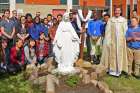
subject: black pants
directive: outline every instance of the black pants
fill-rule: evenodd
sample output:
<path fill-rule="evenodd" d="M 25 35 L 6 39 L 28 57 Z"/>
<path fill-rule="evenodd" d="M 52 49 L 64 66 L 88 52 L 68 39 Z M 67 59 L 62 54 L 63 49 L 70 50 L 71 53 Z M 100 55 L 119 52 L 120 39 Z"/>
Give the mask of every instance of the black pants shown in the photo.
<path fill-rule="evenodd" d="M 9 64 L 8 66 L 7 64 L 7 69 L 8 73 L 13 74 L 15 74 L 21 71 L 22 69 L 22 67 L 18 64 Z"/>

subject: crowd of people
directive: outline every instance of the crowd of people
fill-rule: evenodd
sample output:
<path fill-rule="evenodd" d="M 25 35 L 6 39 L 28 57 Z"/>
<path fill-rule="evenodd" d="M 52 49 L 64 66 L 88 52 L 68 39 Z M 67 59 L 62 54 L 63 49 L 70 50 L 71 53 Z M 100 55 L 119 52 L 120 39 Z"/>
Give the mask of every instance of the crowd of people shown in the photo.
<path fill-rule="evenodd" d="M 115 76 L 120 76 L 123 70 L 130 75 L 133 74 L 136 76 L 140 76 L 140 35 L 139 16 L 135 15 L 129 20 L 121 16 L 121 7 L 116 7 L 114 11 L 114 17 L 110 18 L 110 14 L 105 13 L 101 19 L 96 11 L 83 11 L 83 14 L 80 14 L 80 12 L 69 12 L 69 21 L 76 32 L 83 46 L 86 45 L 87 49 L 87 54 L 90 59 L 89 61 L 93 64 L 100 64 L 105 66 L 109 74 Z M 62 14 L 58 14 L 56 18 L 52 14 L 48 14 L 45 18 L 41 18 L 40 12 L 37 12 L 34 18 L 31 13 L 27 13 L 26 15 L 18 16 L 16 9 L 12 11 L 12 17 L 10 17 L 10 11 L 6 9 L 0 19 L 0 70 L 7 71 L 11 73 L 16 73 L 27 68 L 25 67 L 30 64 L 34 64 L 36 66 L 46 63 L 51 60 L 52 62 L 56 61 L 55 56 L 53 49 L 54 45 L 55 38 L 57 31 L 61 30 L 59 24 L 62 24 L 64 18 Z M 64 35 L 62 35 L 63 41 L 67 41 L 67 37 Z M 84 35 L 85 39 L 82 39 Z M 81 48 L 79 52 L 82 52 Z M 72 29 L 67 27 L 66 27 L 68 29 Z M 80 25 L 79 22 L 77 22 L 80 21 Z"/>

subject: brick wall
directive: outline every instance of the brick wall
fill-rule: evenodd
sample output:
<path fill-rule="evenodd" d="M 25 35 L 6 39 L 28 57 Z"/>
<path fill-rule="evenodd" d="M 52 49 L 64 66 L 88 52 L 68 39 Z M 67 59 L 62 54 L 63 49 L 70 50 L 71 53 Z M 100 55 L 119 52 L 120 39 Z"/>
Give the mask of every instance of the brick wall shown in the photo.
<path fill-rule="evenodd" d="M 44 17 L 49 13 L 51 13 L 53 9 L 64 9 L 68 8 L 64 5 L 58 5 L 60 6 L 56 5 L 38 5 L 24 4 L 16 4 L 16 9 L 22 9 L 25 15 L 27 13 L 33 13 L 31 14 L 35 15 L 35 13 L 39 11 L 40 12 L 41 12 L 42 17 Z"/>
<path fill-rule="evenodd" d="M 88 6 L 92 6 L 105 7 L 105 0 L 86 0 L 88 1 L 87 4 Z M 83 1 L 85 0 L 79 0 L 80 2 L 81 7 L 83 5 Z"/>
<path fill-rule="evenodd" d="M 60 4 L 60 0 L 25 0 L 25 3 L 28 4 L 33 4 L 46 5 L 59 5 Z"/>

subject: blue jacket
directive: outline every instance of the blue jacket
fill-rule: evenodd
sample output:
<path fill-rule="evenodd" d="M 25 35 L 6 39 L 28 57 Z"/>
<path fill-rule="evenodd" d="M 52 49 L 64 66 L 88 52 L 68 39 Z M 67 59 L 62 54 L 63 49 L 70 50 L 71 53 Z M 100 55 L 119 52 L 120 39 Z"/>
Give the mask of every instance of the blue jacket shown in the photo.
<path fill-rule="evenodd" d="M 30 35 L 32 39 L 37 40 L 38 40 L 41 32 L 45 32 L 44 33 L 46 36 L 48 34 L 48 30 L 43 24 L 39 23 L 38 24 L 34 23 L 28 30 L 29 34 Z"/>
<path fill-rule="evenodd" d="M 90 20 L 88 24 L 88 29 L 87 33 L 91 36 L 98 36 L 96 37 L 101 36 L 102 36 L 104 25 L 102 21 L 100 20 Z"/>

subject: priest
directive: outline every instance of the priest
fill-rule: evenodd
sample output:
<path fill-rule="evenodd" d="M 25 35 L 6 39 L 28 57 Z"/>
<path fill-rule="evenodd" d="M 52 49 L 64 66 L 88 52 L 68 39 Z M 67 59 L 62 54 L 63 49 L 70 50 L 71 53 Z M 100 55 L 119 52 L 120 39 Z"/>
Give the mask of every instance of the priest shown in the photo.
<path fill-rule="evenodd" d="M 107 24 L 105 34 L 105 38 L 103 46 L 103 51 L 102 55 L 101 62 L 107 69 L 110 75 L 116 76 L 120 76 L 122 71 L 128 72 L 128 65 L 127 56 L 126 41 L 125 36 L 127 29 L 127 20 L 123 17 L 121 15 L 121 9 L 120 7 L 116 7 L 115 10 L 115 16 L 110 19 L 109 20 Z"/>

